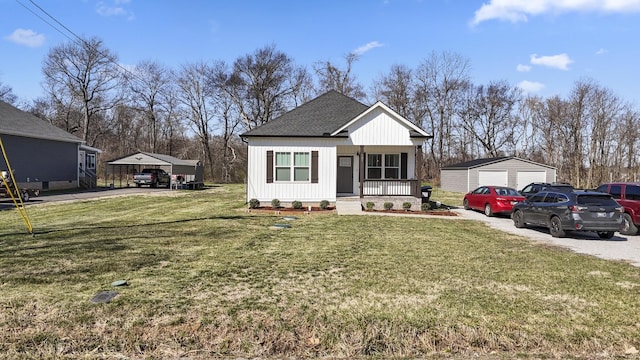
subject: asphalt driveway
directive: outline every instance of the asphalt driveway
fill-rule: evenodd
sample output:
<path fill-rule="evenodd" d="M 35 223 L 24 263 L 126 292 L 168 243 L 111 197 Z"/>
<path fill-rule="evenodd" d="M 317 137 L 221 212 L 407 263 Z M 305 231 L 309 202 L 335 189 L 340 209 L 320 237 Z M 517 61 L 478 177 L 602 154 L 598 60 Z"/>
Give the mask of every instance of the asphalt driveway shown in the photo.
<path fill-rule="evenodd" d="M 551 236 L 547 228 L 539 227 L 531 227 L 519 229 L 514 226 L 512 220 L 507 216 L 486 217 L 483 213 L 472 210 L 454 209 L 462 218 L 481 221 L 486 223 L 491 227 L 495 229 L 529 238 L 535 241 L 567 248 L 579 253 L 591 255 L 605 259 L 625 261 L 635 266 L 640 267 L 640 235 L 630 236 L 622 235 L 618 233 L 611 239 L 604 240 L 599 238 L 596 233 L 590 232 L 577 232 L 569 233 L 567 237 L 563 238 L 555 238 Z"/>

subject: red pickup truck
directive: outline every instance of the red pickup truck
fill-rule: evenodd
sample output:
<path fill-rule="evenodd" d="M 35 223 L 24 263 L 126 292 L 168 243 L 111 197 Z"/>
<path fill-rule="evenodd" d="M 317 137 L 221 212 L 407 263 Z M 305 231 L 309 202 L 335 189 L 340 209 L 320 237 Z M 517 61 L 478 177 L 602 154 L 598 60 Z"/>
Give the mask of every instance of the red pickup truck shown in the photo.
<path fill-rule="evenodd" d="M 640 226 L 640 183 L 630 183 L 621 182 L 617 183 L 608 183 L 600 185 L 596 190 L 597 191 L 611 194 L 612 196 L 620 205 L 624 207 L 623 224 L 620 233 L 624 235 L 636 235 Z"/>
<path fill-rule="evenodd" d="M 155 188 L 162 185 L 168 187 L 170 187 L 171 180 L 170 175 L 161 169 L 150 169 L 144 169 L 140 172 L 134 174 L 133 181 L 137 187 L 141 187 L 143 185 L 148 185 Z"/>

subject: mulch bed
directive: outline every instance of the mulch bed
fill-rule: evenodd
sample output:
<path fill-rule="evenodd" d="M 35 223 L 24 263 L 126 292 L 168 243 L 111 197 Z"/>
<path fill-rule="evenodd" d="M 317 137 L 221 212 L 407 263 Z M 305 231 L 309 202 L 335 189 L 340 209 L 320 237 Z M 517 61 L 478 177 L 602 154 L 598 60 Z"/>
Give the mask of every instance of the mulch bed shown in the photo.
<path fill-rule="evenodd" d="M 365 210 L 365 212 L 390 213 L 400 214 L 417 215 L 428 215 L 449 216 L 459 216 L 455 212 L 448 210 L 435 210 L 419 211 L 391 209 L 389 210 Z"/>
<path fill-rule="evenodd" d="M 251 213 L 264 214 L 293 215 L 323 214 L 335 212 L 335 207 L 329 207 L 325 209 L 318 207 L 312 207 L 310 212 L 308 208 L 300 209 L 295 209 L 288 207 L 283 207 L 277 208 L 265 206 L 260 207 L 251 209 L 252 208 L 247 209 L 247 212 Z M 418 211 L 391 209 L 389 210 L 365 210 L 365 212 L 378 213 L 390 213 L 412 215 L 426 215 L 449 216 L 457 216 L 457 213 L 447 210 L 438 210 Z"/>
<path fill-rule="evenodd" d="M 296 209 L 289 207 L 281 207 L 277 208 L 266 206 L 262 206 L 257 208 L 251 208 L 247 209 L 247 212 L 252 213 L 256 213 L 260 214 L 265 213 L 285 215 L 296 215 L 319 214 L 325 214 L 330 213 L 335 211 L 335 207 L 328 207 L 325 209 L 318 207 L 311 207 L 311 211 L 309 211 L 308 207 L 301 209 Z"/>

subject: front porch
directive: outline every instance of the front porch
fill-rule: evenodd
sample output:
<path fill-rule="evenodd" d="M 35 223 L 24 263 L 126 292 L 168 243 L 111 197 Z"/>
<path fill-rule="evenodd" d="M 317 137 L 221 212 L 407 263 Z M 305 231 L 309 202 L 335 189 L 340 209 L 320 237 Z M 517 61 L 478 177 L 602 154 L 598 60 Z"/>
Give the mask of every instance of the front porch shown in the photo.
<path fill-rule="evenodd" d="M 422 198 L 409 195 L 395 195 L 391 196 L 379 195 L 372 195 L 364 197 L 350 195 L 352 196 L 338 196 L 335 203 L 338 214 L 341 214 L 343 209 L 349 214 L 359 213 L 361 211 L 367 209 L 367 203 L 372 203 L 374 210 L 383 210 L 385 203 L 393 203 L 393 209 L 403 209 L 404 202 L 408 202 L 412 205 L 408 210 L 415 211 L 420 211 L 422 207 Z"/>
<path fill-rule="evenodd" d="M 419 180 L 415 179 L 400 180 L 396 179 L 378 179 L 374 180 L 363 180 L 361 187 L 361 196 L 410 196 L 420 198 L 422 197 L 421 190 L 421 184 Z"/>

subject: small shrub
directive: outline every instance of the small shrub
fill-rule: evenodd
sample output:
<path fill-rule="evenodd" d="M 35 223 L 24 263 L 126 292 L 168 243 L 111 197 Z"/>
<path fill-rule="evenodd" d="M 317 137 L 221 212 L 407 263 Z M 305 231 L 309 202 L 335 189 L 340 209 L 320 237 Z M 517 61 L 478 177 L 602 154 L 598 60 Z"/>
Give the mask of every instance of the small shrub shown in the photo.
<path fill-rule="evenodd" d="M 411 208 L 412 204 L 409 202 L 403 202 L 402 206 L 405 211 L 409 210 Z"/>
<path fill-rule="evenodd" d="M 319 206 L 322 210 L 326 210 L 328 208 L 329 204 L 330 204 L 328 200 L 322 200 L 319 205 Z"/>
<path fill-rule="evenodd" d="M 391 210 L 393 207 L 393 203 L 391 202 L 385 202 L 383 205 L 384 209 L 387 210 Z"/>
<path fill-rule="evenodd" d="M 366 209 L 367 211 L 371 211 L 373 210 L 375 205 L 374 202 L 367 202 L 366 205 Z"/>
<path fill-rule="evenodd" d="M 302 202 L 296 200 L 292 202 L 292 208 L 295 209 L 301 209 L 302 207 Z"/>
<path fill-rule="evenodd" d="M 421 210 L 423 211 L 427 211 L 431 210 L 431 204 L 429 203 L 422 203 L 421 206 Z"/>
<path fill-rule="evenodd" d="M 280 208 L 280 200 L 278 199 L 273 199 L 271 202 L 272 207 L 275 208 Z"/>
<path fill-rule="evenodd" d="M 252 198 L 249 202 L 249 206 L 251 209 L 255 209 L 260 207 L 260 201 L 258 199 Z"/>

